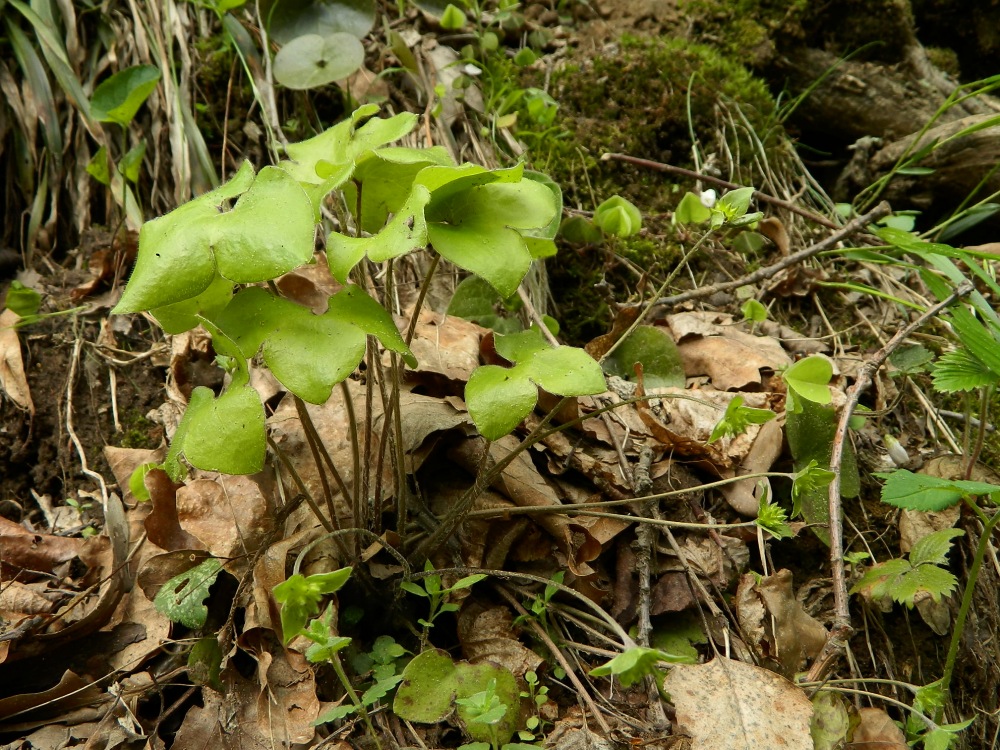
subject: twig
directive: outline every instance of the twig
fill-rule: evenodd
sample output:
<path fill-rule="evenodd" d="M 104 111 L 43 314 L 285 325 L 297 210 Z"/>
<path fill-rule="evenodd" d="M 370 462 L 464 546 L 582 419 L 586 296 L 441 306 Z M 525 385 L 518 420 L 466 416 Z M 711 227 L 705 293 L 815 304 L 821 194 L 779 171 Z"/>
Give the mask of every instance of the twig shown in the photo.
<path fill-rule="evenodd" d="M 860 396 L 871 384 L 875 374 L 902 342 L 921 326 L 955 301 L 973 290 L 972 282 L 965 280 L 946 299 L 931 307 L 898 332 L 880 349 L 860 367 L 854 384 L 847 391 L 845 404 L 841 411 L 833 442 L 830 465 L 834 477 L 828 488 L 830 551 L 834 600 L 834 621 L 827 642 L 811 668 L 807 677 L 808 682 L 819 681 L 846 647 L 846 642 L 853 631 L 850 621 L 848 592 L 843 557 L 843 531 L 841 515 L 841 468 L 849 421 L 859 402 Z"/>
<path fill-rule="evenodd" d="M 618 153 L 606 153 L 601 156 L 602 161 L 619 161 L 654 170 L 674 174 L 709 183 L 730 190 L 739 188 L 743 186 L 698 172 L 663 163 Z M 753 196 L 760 201 L 782 208 L 831 229 L 839 229 L 839 225 L 827 218 L 774 196 L 755 190 Z"/>
<path fill-rule="evenodd" d="M 780 271 L 797 264 L 819 253 L 830 249 L 843 239 L 857 232 L 869 223 L 876 221 L 889 214 L 891 209 L 888 203 L 882 202 L 871 211 L 855 218 L 824 239 L 798 252 L 785 257 L 771 265 L 757 270 L 739 279 L 694 289 L 675 295 L 658 299 L 655 304 L 671 306 L 690 300 L 706 297 L 773 277 Z"/>

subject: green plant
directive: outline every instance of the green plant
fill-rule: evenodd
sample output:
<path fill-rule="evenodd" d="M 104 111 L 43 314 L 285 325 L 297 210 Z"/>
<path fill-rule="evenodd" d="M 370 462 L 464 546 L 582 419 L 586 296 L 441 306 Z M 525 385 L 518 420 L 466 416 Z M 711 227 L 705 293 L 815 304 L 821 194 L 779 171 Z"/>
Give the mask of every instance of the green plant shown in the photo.
<path fill-rule="evenodd" d="M 936 602 L 942 596 L 949 595 L 958 585 L 957 577 L 944 568 L 953 538 L 965 535 L 963 531 L 955 529 L 944 529 L 925 536 L 914 545 L 906 559 L 893 559 L 874 565 L 866 571 L 851 589 L 851 593 L 867 592 L 874 599 L 890 598 L 895 602 L 904 604 L 909 608 L 913 608 L 916 596 L 922 592 L 929 593 Z"/>
<path fill-rule="evenodd" d="M 183 475 L 182 458 L 196 467 L 231 473 L 251 473 L 263 467 L 266 443 L 263 404 L 250 383 L 251 360 L 260 352 L 264 364 L 291 393 L 308 402 L 323 403 L 335 385 L 349 376 L 364 357 L 369 334 L 412 364 L 416 362 L 385 309 L 357 285 L 349 284 L 331 299 L 326 313 L 321 316 L 259 284 L 312 261 L 315 224 L 327 196 L 334 193 L 352 207 L 349 220 L 373 236 L 363 237 L 331 232 L 327 240 L 328 262 L 334 275 L 345 283 L 363 259 L 383 263 L 424 247 L 486 280 L 504 298 L 514 293 L 535 258 L 550 254 L 557 220 L 556 186 L 517 167 L 491 170 L 469 164 L 453 166 L 440 148 L 416 149 L 386 146 L 414 128 L 417 117 L 405 114 L 386 119 L 372 118 L 378 108 L 366 105 L 342 123 L 309 140 L 287 146 L 289 160 L 255 173 L 248 163 L 226 184 L 141 227 L 136 267 L 114 312 L 150 311 L 168 333 L 178 333 L 202 324 L 207 328 L 232 382 L 221 394 L 196 387 L 163 465 L 175 479 Z M 513 430 L 535 405 L 538 384 L 556 395 L 581 395 L 605 389 L 599 366 L 581 350 L 549 347 L 535 330 L 498 339 L 497 350 L 516 365 L 512 370 L 487 365 L 474 372 L 465 392 L 471 415 L 485 436 L 495 439 Z"/>
<path fill-rule="evenodd" d="M 426 646 L 428 635 L 437 617 L 445 613 L 458 611 L 459 605 L 448 601 L 450 595 L 456 592 L 470 588 L 476 583 L 486 578 L 486 574 L 473 574 L 460 579 L 450 587 L 443 587 L 440 575 L 432 574 L 419 579 L 422 585 L 413 581 L 402 581 L 400 587 L 407 592 L 429 600 L 429 613 L 426 619 L 422 618 L 417 621 L 423 628 L 422 645 Z M 429 560 L 425 562 L 425 573 L 434 570 L 432 565 Z"/>
<path fill-rule="evenodd" d="M 539 739 L 544 734 L 546 726 L 549 722 L 542 718 L 541 709 L 549 701 L 548 692 L 548 687 L 541 685 L 537 672 L 529 671 L 523 676 L 528 690 L 520 692 L 520 697 L 530 702 L 532 715 L 525 720 L 525 730 L 518 731 L 518 738 L 526 742 L 531 742 Z"/>

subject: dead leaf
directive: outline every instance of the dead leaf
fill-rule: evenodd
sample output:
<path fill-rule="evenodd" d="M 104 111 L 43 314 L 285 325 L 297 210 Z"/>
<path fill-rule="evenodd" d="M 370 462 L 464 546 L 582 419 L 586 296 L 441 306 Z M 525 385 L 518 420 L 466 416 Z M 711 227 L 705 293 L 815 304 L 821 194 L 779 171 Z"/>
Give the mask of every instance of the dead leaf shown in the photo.
<path fill-rule="evenodd" d="M 908 750 L 908 745 L 904 734 L 883 709 L 869 707 L 860 709 L 860 723 L 855 729 L 849 747 L 853 750 Z"/>
<path fill-rule="evenodd" d="M 768 472 L 782 452 L 783 444 L 783 429 L 777 421 L 773 419 L 760 426 L 750 449 L 735 472 L 726 472 L 732 476 Z M 732 508 L 742 515 L 753 518 L 758 514 L 760 502 L 760 484 L 762 480 L 770 498 L 774 495 L 770 492 L 770 479 L 759 480 L 751 478 L 738 481 L 721 487 L 720 491 Z"/>
<path fill-rule="evenodd" d="M 21 320 L 20 316 L 8 309 L 0 313 L 0 388 L 17 406 L 33 415 L 35 411 L 25 373 L 19 337 L 15 325 Z"/>
<path fill-rule="evenodd" d="M 814 745 L 809 731 L 813 707 L 803 691 L 781 676 L 761 668 L 717 656 L 706 665 L 675 665 L 667 675 L 664 685 L 676 708 L 676 720 L 680 730 L 692 737 L 692 750 L 746 750 L 750 748 L 782 748 L 786 750 L 812 750 Z"/>
<path fill-rule="evenodd" d="M 0 548 L 4 552 L 0 557 L 0 580 L 7 580 L 15 578 L 22 582 L 33 580 L 39 576 L 52 573 L 56 566 L 79 557 L 85 543 L 82 539 L 35 533 L 0 516 Z"/>
<path fill-rule="evenodd" d="M 826 643 L 828 635 L 826 628 L 817 620 L 805 612 L 801 603 L 795 597 L 791 570 L 781 569 L 774 574 L 766 577 L 756 586 L 769 613 L 774 619 L 774 654 L 781 664 L 786 675 L 792 675 L 800 666 L 803 658 L 813 658 L 821 652 Z"/>
<path fill-rule="evenodd" d="M 419 364 L 415 372 L 436 374 L 453 381 L 464 383 L 479 365 L 480 341 L 487 332 L 484 328 L 458 317 L 437 313 L 425 308 L 420 313 L 410 347 Z"/>
<path fill-rule="evenodd" d="M 788 233 L 780 219 L 773 217 L 767 217 L 758 223 L 757 231 L 764 236 L 773 242 L 782 257 L 789 255 L 790 247 L 790 241 Z"/>
<path fill-rule="evenodd" d="M 152 510 L 145 519 L 144 526 L 148 537 L 151 542 L 166 551 L 185 550 L 202 550 L 207 548 L 203 542 L 182 528 L 178 519 L 177 494 L 182 485 L 175 484 L 162 469 L 152 469 L 145 475 L 144 483 L 150 494 Z"/>
<path fill-rule="evenodd" d="M 463 655 L 471 663 L 486 661 L 508 668 L 519 680 L 528 671 L 535 671 L 544 663 L 544 659 L 523 645 L 513 629 L 511 611 L 505 606 L 490 604 L 478 599 L 468 599 L 458 615 L 458 633 Z"/>

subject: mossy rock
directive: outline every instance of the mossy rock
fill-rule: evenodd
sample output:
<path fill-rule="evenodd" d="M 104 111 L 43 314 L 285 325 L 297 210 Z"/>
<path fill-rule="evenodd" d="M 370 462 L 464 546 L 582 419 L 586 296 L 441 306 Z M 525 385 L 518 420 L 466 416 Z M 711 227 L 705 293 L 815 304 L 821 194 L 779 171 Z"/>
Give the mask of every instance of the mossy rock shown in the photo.
<path fill-rule="evenodd" d="M 777 143 L 783 133 L 777 122 L 775 103 L 763 82 L 753 77 L 747 70 L 708 47 L 677 39 L 646 41 L 625 38 L 610 54 L 569 63 L 553 73 L 550 92 L 560 105 L 558 123 L 570 133 L 568 138 L 543 140 L 530 155 L 537 166 L 563 185 L 568 204 L 589 207 L 592 190 L 598 201 L 617 193 L 637 204 L 644 213 L 671 211 L 679 197 L 666 186 L 676 182 L 657 172 L 599 159 L 604 152 L 617 152 L 692 168 L 692 133 L 703 156 L 726 150 L 747 154 L 753 150 L 752 138 L 759 139 L 766 147 Z M 726 145 L 717 142 L 720 116 L 728 112 L 732 126 L 725 129 Z"/>

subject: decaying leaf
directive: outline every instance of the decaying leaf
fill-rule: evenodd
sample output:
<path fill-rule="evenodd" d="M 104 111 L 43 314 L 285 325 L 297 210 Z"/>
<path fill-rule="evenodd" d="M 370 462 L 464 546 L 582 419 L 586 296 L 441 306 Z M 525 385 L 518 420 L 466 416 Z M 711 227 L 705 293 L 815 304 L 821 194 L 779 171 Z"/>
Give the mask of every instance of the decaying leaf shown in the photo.
<path fill-rule="evenodd" d="M 814 750 L 809 726 L 814 709 L 803 691 L 784 678 L 770 671 L 719 656 L 704 665 L 679 665 L 672 668 L 665 679 L 664 688 L 676 706 L 678 729 L 692 737 L 692 750 L 743 750 L 747 748 L 783 748 L 787 750 Z"/>

